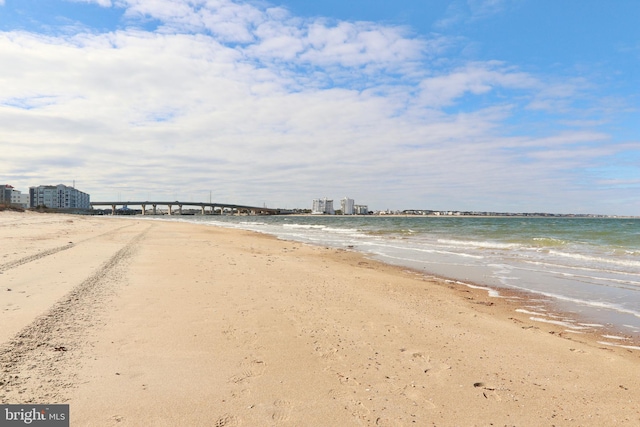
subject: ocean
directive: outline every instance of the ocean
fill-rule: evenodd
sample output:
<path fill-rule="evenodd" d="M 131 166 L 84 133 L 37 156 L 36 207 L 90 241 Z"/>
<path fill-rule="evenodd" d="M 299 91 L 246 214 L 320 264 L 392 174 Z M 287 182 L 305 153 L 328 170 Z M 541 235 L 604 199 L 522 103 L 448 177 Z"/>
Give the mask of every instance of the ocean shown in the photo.
<path fill-rule="evenodd" d="M 281 239 L 357 251 L 383 262 L 406 267 L 426 275 L 442 277 L 469 286 L 484 287 L 498 298 L 501 290 L 524 291 L 530 295 L 527 305 L 520 309 L 534 320 L 559 324 L 576 333 L 593 330 L 616 330 L 616 334 L 603 334 L 603 344 L 640 349 L 627 344 L 640 339 L 640 219 L 543 217 L 328 216 L 164 216 L 163 219 L 201 223 L 249 230 L 274 235 Z"/>

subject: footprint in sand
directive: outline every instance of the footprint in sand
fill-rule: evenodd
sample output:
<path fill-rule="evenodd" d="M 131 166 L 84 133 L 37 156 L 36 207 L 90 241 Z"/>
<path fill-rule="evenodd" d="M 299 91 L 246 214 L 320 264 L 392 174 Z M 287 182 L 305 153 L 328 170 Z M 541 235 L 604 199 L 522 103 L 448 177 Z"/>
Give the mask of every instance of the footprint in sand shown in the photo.
<path fill-rule="evenodd" d="M 275 401 L 274 404 L 275 409 L 274 410 L 272 416 L 273 421 L 277 424 L 281 422 L 287 421 L 290 417 L 292 403 L 286 400 L 281 399 Z"/>
<path fill-rule="evenodd" d="M 444 363 L 443 363 L 437 362 L 439 363 L 434 363 L 430 364 L 423 369 L 424 373 L 432 375 L 437 375 L 442 373 L 451 369 L 451 366 Z"/>
<path fill-rule="evenodd" d="M 334 400 L 341 400 L 346 397 L 349 393 L 346 389 L 330 389 L 328 393 L 329 397 Z"/>
<path fill-rule="evenodd" d="M 248 376 L 253 377 L 257 377 L 263 375 L 266 369 L 266 365 L 264 361 L 259 359 L 256 359 L 243 363 L 244 366 L 247 370 Z"/>
<path fill-rule="evenodd" d="M 222 333 L 227 340 L 233 340 L 237 338 L 236 335 L 236 330 L 232 327 L 231 326 L 224 328 L 222 331 Z"/>
<path fill-rule="evenodd" d="M 422 389 L 412 383 L 411 385 L 407 385 L 400 390 L 400 395 L 413 402 L 414 405 L 419 405 L 425 407 L 435 408 L 435 404 L 428 400 L 424 393 Z"/>
<path fill-rule="evenodd" d="M 249 389 L 240 389 L 242 390 L 232 391 L 231 395 L 234 399 L 245 398 L 251 394 L 251 390 Z"/>
<path fill-rule="evenodd" d="M 368 407 L 364 405 L 361 401 L 353 400 L 349 402 L 349 404 L 346 409 L 350 411 L 353 417 L 359 420 L 365 421 L 364 419 L 371 413 Z"/>
<path fill-rule="evenodd" d="M 238 418 L 234 416 L 229 414 L 225 414 L 216 420 L 212 425 L 214 427 L 235 427 L 239 425 L 239 423 Z"/>
<path fill-rule="evenodd" d="M 320 354 L 320 357 L 325 360 L 331 361 L 337 359 L 338 357 L 337 358 L 338 349 L 333 347 L 329 348 L 316 347 L 315 351 Z"/>
<path fill-rule="evenodd" d="M 355 379 L 355 378 L 347 376 L 342 375 L 338 373 L 339 380 L 342 385 L 353 386 L 357 386 L 361 384 Z"/>
<path fill-rule="evenodd" d="M 431 375 L 437 374 L 452 368 L 449 365 L 431 360 L 431 357 L 420 351 L 407 351 L 402 349 L 403 354 L 405 354 L 407 359 L 413 364 L 418 365 L 421 370 L 425 373 Z"/>
<path fill-rule="evenodd" d="M 241 383 L 249 379 L 263 375 L 266 368 L 265 362 L 261 360 L 249 360 L 251 361 L 246 361 L 241 364 L 242 371 L 240 374 L 232 376 L 230 379 L 230 382 L 237 383 Z"/>
<path fill-rule="evenodd" d="M 380 417 L 375 420 L 375 425 L 381 427 L 400 427 L 404 425 L 401 421 L 394 420 L 386 417 Z"/>

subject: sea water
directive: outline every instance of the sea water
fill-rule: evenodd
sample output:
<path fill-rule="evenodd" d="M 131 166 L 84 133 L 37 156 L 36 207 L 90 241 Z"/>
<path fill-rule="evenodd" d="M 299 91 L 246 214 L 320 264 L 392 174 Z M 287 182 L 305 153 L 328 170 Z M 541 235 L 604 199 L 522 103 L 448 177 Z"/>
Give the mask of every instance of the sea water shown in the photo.
<path fill-rule="evenodd" d="M 202 222 L 272 234 L 282 239 L 359 251 L 384 262 L 407 267 L 427 274 L 446 278 L 472 286 L 481 286 L 496 291 L 508 289 L 525 292 L 534 297 L 523 310 L 535 320 L 560 324 L 577 333 L 594 328 L 612 328 L 637 340 L 640 336 L 640 219 L 628 218 L 512 217 L 355 216 L 191 216 L 172 219 L 193 222 Z M 607 335 L 607 340 L 624 346 L 622 336 Z M 554 315 L 547 307 L 551 307 L 565 316 Z M 535 305 L 536 296 L 546 303 Z"/>

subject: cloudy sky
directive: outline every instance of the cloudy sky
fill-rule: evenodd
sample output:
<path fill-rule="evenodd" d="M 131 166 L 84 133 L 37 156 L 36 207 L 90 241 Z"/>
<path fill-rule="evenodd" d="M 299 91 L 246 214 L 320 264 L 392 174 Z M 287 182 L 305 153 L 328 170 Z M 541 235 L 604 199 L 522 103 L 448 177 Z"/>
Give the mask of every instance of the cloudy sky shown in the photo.
<path fill-rule="evenodd" d="M 350 198 L 373 209 L 405 209 L 409 208 L 527 212 L 537 211 L 640 215 L 640 2 L 633 0 L 321 0 L 0 0 L 0 180 L 27 193 L 29 186 L 64 183 L 91 194 L 92 200 L 164 200 L 209 201 L 287 208 L 309 208 L 313 198 Z"/>

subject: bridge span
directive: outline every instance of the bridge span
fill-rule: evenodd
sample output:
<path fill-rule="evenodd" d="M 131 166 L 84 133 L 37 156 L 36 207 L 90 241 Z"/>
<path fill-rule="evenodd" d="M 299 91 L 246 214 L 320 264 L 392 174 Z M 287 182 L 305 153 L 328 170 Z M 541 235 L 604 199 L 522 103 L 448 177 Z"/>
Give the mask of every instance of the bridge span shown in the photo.
<path fill-rule="evenodd" d="M 280 213 L 279 209 L 239 205 L 235 204 L 215 203 L 210 202 L 206 203 L 173 201 L 169 202 L 163 201 L 123 201 L 113 202 L 108 201 L 104 202 L 89 202 L 93 209 L 97 206 L 110 206 L 114 216 L 116 214 L 118 206 L 126 207 L 135 206 L 140 206 L 142 211 L 142 215 L 146 215 L 148 206 L 152 208 L 153 215 L 157 215 L 157 206 L 166 206 L 169 215 L 173 215 L 173 207 L 178 206 L 178 215 L 182 215 L 182 210 L 183 206 L 196 207 L 200 207 L 202 215 L 208 214 L 212 215 L 219 211 L 221 214 L 227 211 L 231 214 L 266 215 L 274 215 Z M 210 210 L 207 212 L 207 207 Z"/>

